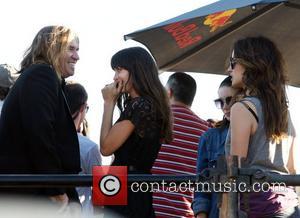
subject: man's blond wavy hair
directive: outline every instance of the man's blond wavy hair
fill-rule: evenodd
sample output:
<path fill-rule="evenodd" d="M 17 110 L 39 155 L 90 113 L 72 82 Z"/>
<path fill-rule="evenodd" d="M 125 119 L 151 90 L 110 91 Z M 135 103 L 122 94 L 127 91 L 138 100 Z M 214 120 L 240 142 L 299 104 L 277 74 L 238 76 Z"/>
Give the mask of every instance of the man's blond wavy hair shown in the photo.
<path fill-rule="evenodd" d="M 69 43 L 74 39 L 80 42 L 76 34 L 68 28 L 63 26 L 46 26 L 39 31 L 33 40 L 32 44 L 26 51 L 23 59 L 21 63 L 21 71 L 33 64 L 41 63 L 48 64 L 52 66 L 56 72 L 59 78 L 61 79 L 62 71 L 59 60 L 67 49 Z"/>

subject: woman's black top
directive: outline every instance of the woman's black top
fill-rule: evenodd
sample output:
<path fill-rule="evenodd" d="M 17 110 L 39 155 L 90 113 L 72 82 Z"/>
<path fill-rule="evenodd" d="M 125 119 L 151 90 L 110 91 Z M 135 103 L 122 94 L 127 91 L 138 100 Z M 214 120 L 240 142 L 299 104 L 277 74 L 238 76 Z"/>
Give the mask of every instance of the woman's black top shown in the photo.
<path fill-rule="evenodd" d="M 125 120 L 130 120 L 135 127 L 134 131 L 121 147 L 114 153 L 115 157 L 112 165 L 117 166 L 128 166 L 128 174 L 150 174 L 150 171 L 159 151 L 161 145 L 160 141 L 161 137 L 161 127 L 162 121 L 157 109 L 151 101 L 143 97 L 138 97 L 132 99 L 129 101 L 117 122 Z M 110 207 L 111 209 L 125 217 L 154 217 L 154 212 L 152 208 L 152 193 L 148 192 L 143 193 L 141 192 L 132 192 L 129 186 L 128 191 L 128 206 L 116 206 Z"/>

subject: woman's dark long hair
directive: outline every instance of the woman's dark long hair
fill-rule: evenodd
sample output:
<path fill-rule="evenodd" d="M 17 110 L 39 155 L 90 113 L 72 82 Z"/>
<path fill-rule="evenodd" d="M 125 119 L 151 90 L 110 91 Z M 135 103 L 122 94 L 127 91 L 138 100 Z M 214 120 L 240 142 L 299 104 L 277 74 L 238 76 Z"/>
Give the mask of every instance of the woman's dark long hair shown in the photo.
<path fill-rule="evenodd" d="M 223 118 L 223 119 L 215 124 L 215 127 L 218 128 L 223 128 L 221 129 L 229 128 L 230 122 L 224 115 Z M 225 78 L 221 83 L 219 87 L 219 89 L 222 87 L 228 87 L 232 88 L 232 78 L 233 77 L 229 76 Z"/>
<path fill-rule="evenodd" d="M 277 47 L 270 39 L 260 36 L 256 37 L 249 37 L 239 40 L 234 44 L 233 49 L 235 57 L 240 64 L 246 68 L 243 77 L 243 82 L 248 95 L 258 97 L 261 101 L 267 138 L 273 141 L 276 141 L 286 135 L 288 127 L 288 101 L 285 88 L 286 80 L 286 76 L 284 68 L 284 62 L 281 54 Z"/>
<path fill-rule="evenodd" d="M 150 100 L 158 111 L 162 120 L 162 124 L 161 129 L 162 137 L 166 142 L 170 142 L 172 139 L 172 129 L 171 114 L 169 102 L 166 91 L 159 79 L 158 73 L 158 69 L 152 56 L 144 49 L 140 47 L 132 47 L 130 48 L 124 49 L 118 52 L 112 57 L 111 61 L 111 65 L 112 69 L 122 68 L 126 69 L 129 73 L 129 77 L 128 81 L 132 81 L 132 85 L 135 90 L 140 96 Z M 126 104 L 130 97 L 127 93 L 122 93 L 119 97 L 117 103 L 118 108 L 123 111 Z"/>

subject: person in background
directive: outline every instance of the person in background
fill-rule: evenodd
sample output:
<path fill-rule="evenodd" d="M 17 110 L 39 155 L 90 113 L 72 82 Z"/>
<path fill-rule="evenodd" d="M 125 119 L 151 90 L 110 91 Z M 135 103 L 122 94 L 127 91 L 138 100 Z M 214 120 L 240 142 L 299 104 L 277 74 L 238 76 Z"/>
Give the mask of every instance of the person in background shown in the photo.
<path fill-rule="evenodd" d="M 78 53 L 79 47 L 79 40 L 76 34 L 70 29 L 63 26 L 46 26 L 39 31 L 33 40 L 32 44 L 26 52 L 21 63 L 20 75 L 6 99 L 3 106 L 0 122 L 0 174 L 76 174 L 80 172 L 80 162 L 79 145 L 76 131 L 64 94 L 64 79 L 74 74 L 76 64 L 79 59 Z M 46 200 L 49 199 L 56 203 L 61 207 L 61 211 L 68 206 L 69 202 L 75 202 L 79 203 L 78 195 L 75 188 L 1 188 L 0 193 L 37 197 L 41 197 Z"/>
<path fill-rule="evenodd" d="M 226 141 L 225 148 L 226 154 L 235 155 L 239 157 L 239 166 L 276 174 L 292 174 L 299 173 L 299 144 L 296 140 L 296 134 L 290 116 L 288 108 L 288 101 L 285 87 L 286 83 L 286 76 L 284 68 L 284 61 L 280 52 L 274 43 L 268 38 L 260 36 L 241 38 L 234 43 L 230 58 L 229 74 L 232 76 L 232 87 L 242 89 L 241 96 L 231 108 L 231 121 L 230 132 Z M 299 208 L 299 204 L 297 195 L 293 187 L 285 187 L 284 191 L 272 186 L 268 191 L 245 193 L 241 193 L 241 209 L 250 217 L 300 217 Z"/>
<path fill-rule="evenodd" d="M 88 137 L 84 136 L 80 133 L 80 128 L 84 120 L 89 107 L 87 103 L 88 95 L 85 89 L 81 84 L 77 83 L 67 83 L 65 89 L 65 93 L 66 97 L 70 110 L 77 132 L 79 142 L 80 150 L 81 170 L 80 174 L 86 175 L 88 174 L 92 174 L 92 170 L 93 166 L 97 166 L 101 165 L 101 158 L 99 148 L 97 144 L 89 139 Z M 82 206 L 83 217 L 88 217 L 93 216 L 93 206 L 91 200 L 91 187 L 81 187 L 77 189 Z"/>
<path fill-rule="evenodd" d="M 0 114 L 1 116 L 1 112 L 4 101 L 10 90 L 13 85 L 17 79 L 18 77 L 17 71 L 13 66 L 6 64 L 0 64 Z"/>
<path fill-rule="evenodd" d="M 216 167 L 216 162 L 219 156 L 225 155 L 225 142 L 227 135 L 229 127 L 230 121 L 230 109 L 233 98 L 238 91 L 231 86 L 232 82 L 230 77 L 226 77 L 221 83 L 218 89 L 218 96 L 219 98 L 214 101 L 217 108 L 222 110 L 223 114 L 223 119 L 215 124 L 215 128 L 211 128 L 201 136 L 198 148 L 197 169 L 197 174 L 202 172 L 208 168 L 212 168 Z M 217 207 L 217 193 L 204 193 L 194 191 L 194 199 L 192 205 L 195 217 L 200 218 L 219 218 L 219 210 Z"/>
<path fill-rule="evenodd" d="M 115 71 L 114 82 L 105 86 L 102 90 L 104 102 L 104 108 L 100 138 L 100 150 L 102 155 L 106 156 L 114 154 L 115 158 L 112 164 L 114 166 L 128 166 L 128 174 L 150 174 L 150 171 L 163 141 L 168 142 L 172 139 L 171 122 L 171 114 L 167 94 L 159 79 L 158 70 L 155 62 L 151 55 L 144 49 L 139 47 L 131 47 L 120 51 L 113 55 L 111 62 L 111 67 Z M 124 206 L 113 206 L 107 207 L 123 217 L 134 217 L 138 218 L 145 217 L 154 217 L 154 212 L 152 206 L 152 193 L 139 191 L 134 193 L 129 187 L 128 192 L 128 205 Z M 113 111 L 116 103 L 121 111 L 120 118 L 112 125 Z"/>
<path fill-rule="evenodd" d="M 196 171 L 197 150 L 197 146 L 199 142 L 199 137 L 209 128 L 209 124 L 200 118 L 190 109 L 192 105 L 197 88 L 195 80 L 188 74 L 181 72 L 176 72 L 170 76 L 167 82 L 166 87 L 170 102 L 172 114 L 174 119 L 173 126 L 173 141 L 167 144 L 162 144 L 161 148 L 153 166 L 152 171 L 152 175 L 174 175 L 178 174 L 195 175 Z M 174 192 L 164 190 L 153 193 L 153 205 L 156 217 L 194 217 L 191 207 L 191 203 L 193 198 L 193 193 L 189 191 L 182 192 L 178 191 Z"/>

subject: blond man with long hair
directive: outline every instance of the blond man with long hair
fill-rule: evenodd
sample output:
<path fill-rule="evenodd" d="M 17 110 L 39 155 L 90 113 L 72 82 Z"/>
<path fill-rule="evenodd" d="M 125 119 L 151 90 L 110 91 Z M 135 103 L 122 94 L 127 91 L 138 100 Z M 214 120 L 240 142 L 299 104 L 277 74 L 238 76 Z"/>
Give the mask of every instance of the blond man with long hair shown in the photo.
<path fill-rule="evenodd" d="M 77 36 L 70 29 L 63 26 L 46 26 L 39 31 L 25 54 L 21 64 L 20 76 L 3 105 L 0 128 L 0 174 L 77 174 L 80 170 L 80 163 L 79 148 L 76 131 L 69 109 L 64 96 L 64 79 L 74 74 L 76 62 L 79 60 L 78 52 L 79 48 L 79 41 Z M 53 201 L 58 203 L 63 208 L 71 201 L 78 202 L 78 197 L 75 188 L 31 188 L 29 189 L 1 188 L 0 191 L 7 194 L 12 194 L 24 196 L 46 196 Z"/>

